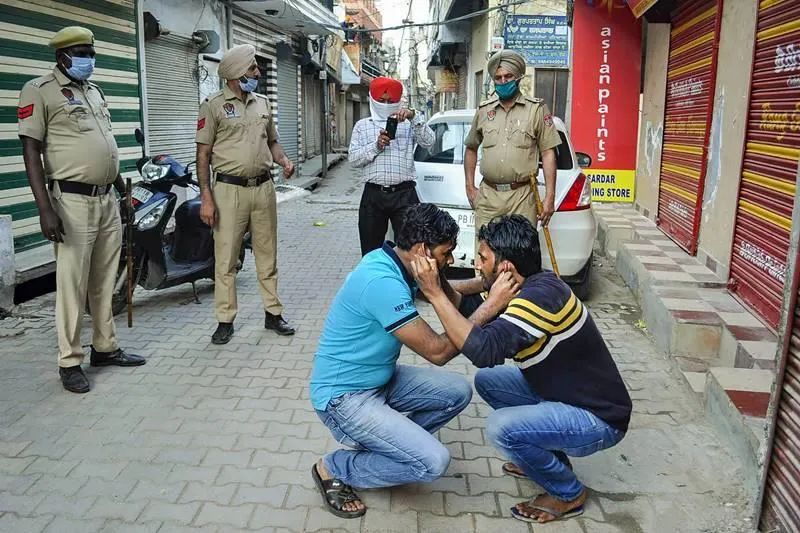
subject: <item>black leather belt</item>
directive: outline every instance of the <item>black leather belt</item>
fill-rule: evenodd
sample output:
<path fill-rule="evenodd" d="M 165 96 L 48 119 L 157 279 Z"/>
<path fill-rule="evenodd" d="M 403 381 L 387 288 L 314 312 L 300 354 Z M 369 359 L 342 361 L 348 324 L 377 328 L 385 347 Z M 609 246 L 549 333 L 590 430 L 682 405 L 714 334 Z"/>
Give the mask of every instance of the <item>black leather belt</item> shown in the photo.
<path fill-rule="evenodd" d="M 369 182 L 368 181 L 365 185 L 366 188 L 378 190 L 385 193 L 391 193 L 402 190 L 411 189 L 415 187 L 415 181 L 409 180 L 396 185 L 390 186 L 384 186 Z"/>
<path fill-rule="evenodd" d="M 111 184 L 101 185 L 93 185 L 77 182 L 61 180 L 51 180 L 48 185 L 49 190 L 52 191 L 55 183 L 57 182 L 59 188 L 62 193 L 78 194 L 86 196 L 95 197 L 101 195 L 107 194 L 111 188 Z"/>
<path fill-rule="evenodd" d="M 256 187 L 272 179 L 272 175 L 268 173 L 258 177 L 250 178 L 245 178 L 226 174 L 218 173 L 215 178 L 219 182 L 235 185 L 246 187 Z"/>

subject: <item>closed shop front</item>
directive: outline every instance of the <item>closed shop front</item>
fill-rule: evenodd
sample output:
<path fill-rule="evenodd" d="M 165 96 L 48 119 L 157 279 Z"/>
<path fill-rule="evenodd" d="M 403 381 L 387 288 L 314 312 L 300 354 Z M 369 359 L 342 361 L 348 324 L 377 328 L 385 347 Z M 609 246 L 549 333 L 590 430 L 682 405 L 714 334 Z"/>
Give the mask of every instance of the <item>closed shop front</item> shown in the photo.
<path fill-rule="evenodd" d="M 722 9 L 721 0 L 699 0 L 690 2 L 681 2 L 673 13 L 667 76 L 667 86 L 657 220 L 659 227 L 679 245 L 691 254 L 696 253 L 704 183 L 708 142 L 715 87 L 716 55 Z"/>
<path fill-rule="evenodd" d="M 731 261 L 730 289 L 770 326 L 776 327 L 779 320 L 779 310 L 786 278 L 787 262 L 795 188 L 795 175 L 800 154 L 800 49 L 800 4 L 795 0 L 761 1 L 759 9 L 748 121 Z"/>
<path fill-rule="evenodd" d="M 278 47 L 277 68 L 278 131 L 281 145 L 289 158 L 294 162 L 298 161 L 299 119 L 299 67 L 297 61 L 294 57 L 293 49 L 290 45 L 281 43 Z"/>
<path fill-rule="evenodd" d="M 146 42 L 144 58 L 147 90 L 146 106 L 147 110 L 147 134 L 150 153 L 154 155 L 168 154 L 184 165 L 195 160 L 196 152 L 195 137 L 199 105 L 198 58 L 197 50 L 190 37 L 171 34 L 160 36 Z"/>
<path fill-rule="evenodd" d="M 788 303 L 789 309 L 785 331 L 784 351 L 779 368 L 777 394 L 777 403 L 771 430 L 772 438 L 764 485 L 760 531 L 765 531 L 785 533 L 796 532 L 800 527 L 800 307 L 798 307 L 797 280 L 795 280 L 791 299 Z"/>
<path fill-rule="evenodd" d="M 302 91 L 303 99 L 303 131 L 304 153 L 304 158 L 310 158 L 321 153 L 321 106 L 322 90 L 321 83 L 316 74 L 304 74 Z"/>
<path fill-rule="evenodd" d="M 134 1 L 125 0 L 82 2 L 55 2 L 4 0 L 0 9 L 3 45 L 0 49 L 0 214 L 11 214 L 13 222 L 15 252 L 19 253 L 47 243 L 41 237 L 37 211 L 27 179 L 17 132 L 17 111 L 19 91 L 27 80 L 50 73 L 54 65 L 54 51 L 46 45 L 55 32 L 66 26 L 80 25 L 90 28 L 95 34 L 97 55 L 96 70 L 91 80 L 99 85 L 106 96 L 113 121 L 114 133 L 120 152 L 121 171 L 124 176 L 136 176 L 135 163 L 141 152 L 132 133 L 140 124 L 140 107 Z"/>

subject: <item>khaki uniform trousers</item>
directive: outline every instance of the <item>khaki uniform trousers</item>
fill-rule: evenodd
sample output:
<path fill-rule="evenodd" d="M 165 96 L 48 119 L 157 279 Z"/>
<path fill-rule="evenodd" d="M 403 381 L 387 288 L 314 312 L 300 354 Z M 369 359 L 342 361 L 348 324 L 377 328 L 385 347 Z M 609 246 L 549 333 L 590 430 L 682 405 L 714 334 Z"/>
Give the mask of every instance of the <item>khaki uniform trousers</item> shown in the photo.
<path fill-rule="evenodd" d="M 116 351 L 118 347 L 112 307 L 112 297 L 118 271 L 122 235 L 121 222 L 117 200 L 113 192 L 94 197 L 61 192 L 56 184 L 51 192 L 52 204 L 64 227 L 63 243 L 55 243 L 57 289 L 56 294 L 56 324 L 59 352 L 59 367 L 75 366 L 82 363 L 84 355 L 81 343 L 81 326 L 87 297 L 93 325 L 93 345 L 96 350 L 102 352 Z"/>
<path fill-rule="evenodd" d="M 238 309 L 237 297 L 235 284 L 236 268 L 244 234 L 250 228 L 259 286 L 265 311 L 274 314 L 281 314 L 283 309 L 278 297 L 277 284 L 277 210 L 274 183 L 270 180 L 256 187 L 248 187 L 218 182 L 214 185 L 214 193 L 217 209 L 217 224 L 214 230 L 215 258 L 215 309 L 218 322 L 230 323 L 235 321 Z"/>
<path fill-rule="evenodd" d="M 475 205 L 475 257 L 477 258 L 478 247 L 479 243 L 478 234 L 481 227 L 487 224 L 495 218 L 506 215 L 518 214 L 527 218 L 536 226 L 536 210 L 535 197 L 529 185 L 508 191 L 498 191 L 481 181 Z"/>

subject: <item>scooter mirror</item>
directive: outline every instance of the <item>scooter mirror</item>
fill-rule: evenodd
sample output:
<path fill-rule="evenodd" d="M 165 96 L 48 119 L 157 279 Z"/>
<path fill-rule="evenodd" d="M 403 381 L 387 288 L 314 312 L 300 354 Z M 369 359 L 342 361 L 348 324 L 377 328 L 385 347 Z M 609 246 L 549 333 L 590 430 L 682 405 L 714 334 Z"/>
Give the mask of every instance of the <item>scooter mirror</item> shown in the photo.
<path fill-rule="evenodd" d="M 134 133 L 135 137 L 136 140 L 138 144 L 143 145 L 145 140 L 143 132 L 140 128 L 136 128 Z"/>

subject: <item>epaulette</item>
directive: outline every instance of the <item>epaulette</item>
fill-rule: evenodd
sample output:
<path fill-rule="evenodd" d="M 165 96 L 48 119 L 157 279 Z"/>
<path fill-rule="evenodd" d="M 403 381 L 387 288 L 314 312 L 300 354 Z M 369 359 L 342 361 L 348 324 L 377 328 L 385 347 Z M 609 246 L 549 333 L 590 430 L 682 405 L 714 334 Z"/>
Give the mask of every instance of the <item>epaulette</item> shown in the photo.
<path fill-rule="evenodd" d="M 525 95 L 525 99 L 526 99 L 531 102 L 540 104 L 544 102 L 545 101 L 541 98 L 536 98 L 531 96 Z"/>
<path fill-rule="evenodd" d="M 26 83 L 38 89 L 47 83 L 55 80 L 55 76 L 51 73 L 30 80 Z"/>
<path fill-rule="evenodd" d="M 483 107 L 492 103 L 496 103 L 499 99 L 496 95 L 488 99 L 484 100 L 480 102 L 479 107 Z"/>
<path fill-rule="evenodd" d="M 256 92 L 252 92 L 251 94 L 256 97 L 262 98 L 268 100 L 268 96 Z"/>
<path fill-rule="evenodd" d="M 224 93 L 224 91 L 222 90 L 216 91 L 218 92 L 213 93 L 206 98 L 206 101 L 210 101 L 219 97 L 220 95 L 221 97 Z"/>
<path fill-rule="evenodd" d="M 90 87 L 93 88 L 99 92 L 103 100 L 105 101 L 106 99 L 105 95 L 102 89 L 96 84 L 92 82 L 87 82 Z"/>

